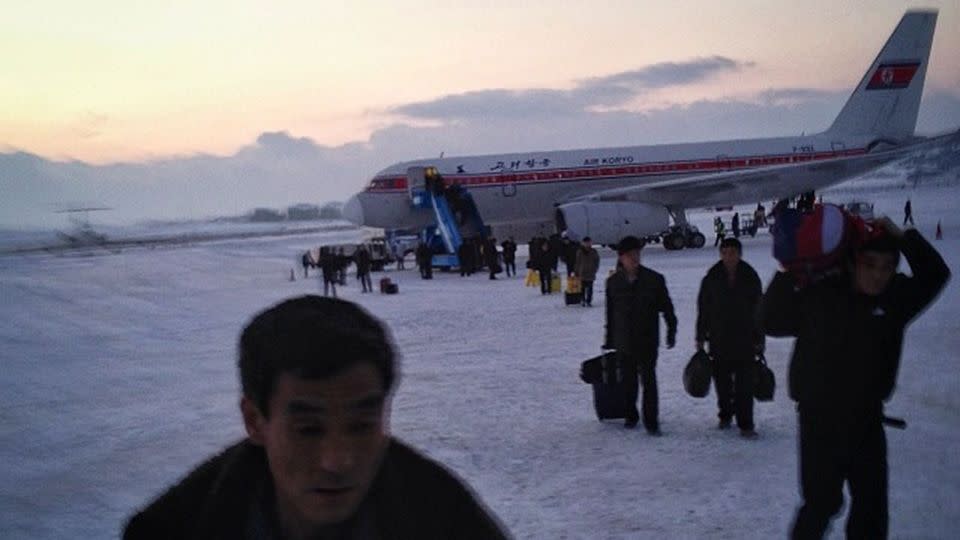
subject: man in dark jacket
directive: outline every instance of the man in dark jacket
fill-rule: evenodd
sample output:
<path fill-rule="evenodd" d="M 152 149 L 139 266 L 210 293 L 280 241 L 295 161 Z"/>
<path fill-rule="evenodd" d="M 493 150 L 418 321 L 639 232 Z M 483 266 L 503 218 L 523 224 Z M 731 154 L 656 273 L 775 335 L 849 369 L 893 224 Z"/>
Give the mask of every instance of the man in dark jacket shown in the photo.
<path fill-rule="evenodd" d="M 539 275 L 541 290 L 542 295 L 552 294 L 551 284 L 552 278 L 552 271 L 556 263 L 556 258 L 551 251 L 549 242 L 543 242 L 539 244 L 539 251 L 537 255 L 533 260 Z"/>
<path fill-rule="evenodd" d="M 936 298 L 949 278 L 950 271 L 934 248 L 914 230 L 902 232 L 886 217 L 877 224 L 876 233 L 850 254 L 844 271 L 798 289 L 790 273 L 777 272 L 761 302 L 761 323 L 767 335 L 796 337 L 789 370 L 790 397 L 799 403 L 800 479 L 803 504 L 797 513 L 792 532 L 794 538 L 822 538 L 830 520 L 843 506 L 843 483 L 848 482 L 852 500 L 846 530 L 848 538 L 886 538 L 888 525 L 886 436 L 882 428 L 883 404 L 892 394 L 898 369 L 905 327 Z M 896 271 L 901 252 L 912 269 L 912 278 Z"/>
<path fill-rule="evenodd" d="M 369 292 L 373 292 L 372 282 L 370 274 L 372 265 L 370 253 L 363 245 L 359 246 L 354 255 L 354 262 L 356 267 L 357 279 L 361 281 L 363 293 Z"/>
<path fill-rule="evenodd" d="M 282 538 L 393 539 L 506 538 L 502 528 L 465 483 L 447 469 L 390 436 L 387 429 L 394 375 L 394 351 L 386 328 L 361 308 L 348 302 L 314 296 L 306 296 L 285 301 L 257 315 L 242 333 L 239 346 L 239 365 L 242 389 L 241 410 L 248 438 L 202 464 L 129 521 L 123 535 L 125 539 L 211 539 Z"/>
<path fill-rule="evenodd" d="M 677 324 L 673 306 L 662 275 L 640 264 L 640 254 L 643 244 L 637 237 L 627 236 L 618 243 L 617 249 L 620 268 L 606 280 L 606 337 L 603 347 L 616 350 L 626 391 L 626 414 L 625 427 L 634 428 L 640 420 L 636 405 L 638 393 L 638 371 L 643 390 L 642 408 L 644 428 L 652 435 L 660 435 L 658 411 L 658 394 L 655 370 L 659 344 L 659 323 L 658 316 L 662 313 L 667 326 L 666 344 L 668 348 L 674 348 Z"/>
<path fill-rule="evenodd" d="M 422 279 L 432 279 L 432 252 L 430 247 L 425 242 L 421 241 L 418 245 L 415 252 L 415 257 L 420 273 Z"/>
<path fill-rule="evenodd" d="M 502 249 L 502 254 L 505 272 L 506 272 L 506 276 L 516 275 L 516 254 L 517 246 L 512 236 L 501 243 Z"/>
<path fill-rule="evenodd" d="M 582 239 L 581 246 L 577 250 L 574 268 L 574 273 L 580 281 L 582 296 L 581 306 L 592 306 L 593 291 L 593 287 L 600 264 L 600 258 L 597 250 L 592 247 L 592 241 L 589 236 Z"/>
<path fill-rule="evenodd" d="M 741 433 L 746 438 L 756 437 L 753 418 L 753 366 L 755 354 L 763 351 L 764 338 L 756 324 L 756 311 L 762 292 L 761 282 L 753 267 L 741 259 L 742 245 L 736 238 L 725 238 L 720 245 L 720 260 L 710 268 L 701 283 L 698 299 L 698 313 L 696 331 L 696 347 L 698 351 L 704 350 L 705 343 L 709 343 L 709 351 L 712 359 L 713 375 L 718 401 L 720 430 L 729 428 L 734 414 Z"/>

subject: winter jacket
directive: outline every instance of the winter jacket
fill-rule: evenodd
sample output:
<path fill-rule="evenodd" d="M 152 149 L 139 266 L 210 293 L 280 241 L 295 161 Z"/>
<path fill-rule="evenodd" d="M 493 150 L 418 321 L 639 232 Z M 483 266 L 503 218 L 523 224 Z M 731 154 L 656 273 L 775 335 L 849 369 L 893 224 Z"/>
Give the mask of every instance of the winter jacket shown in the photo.
<path fill-rule="evenodd" d="M 799 402 L 801 408 L 824 408 L 847 413 L 878 411 L 893 392 L 900 361 L 904 329 L 917 315 L 931 303 L 949 279 L 950 271 L 934 248 L 914 230 L 907 230 L 902 238 L 901 249 L 912 269 L 912 278 L 900 273 L 894 275 L 886 291 L 878 296 L 868 296 L 855 291 L 849 275 L 835 275 L 798 290 L 790 273 L 776 273 L 761 301 L 760 322 L 767 336 L 796 336 L 789 371 L 789 390 L 791 398 Z"/>
<path fill-rule="evenodd" d="M 667 325 L 667 344 L 672 345 L 675 341 L 677 322 L 673 305 L 667 290 L 664 277 L 655 271 L 640 265 L 637 277 L 631 284 L 622 268 L 610 276 L 606 282 L 606 331 L 605 346 L 625 353 L 656 354 L 659 344 L 659 322 L 658 317 L 661 313 Z"/>
<path fill-rule="evenodd" d="M 370 273 L 371 267 L 372 266 L 370 253 L 364 248 L 359 248 L 354 255 L 354 260 L 358 276 L 364 275 Z"/>
<path fill-rule="evenodd" d="M 696 341 L 704 343 L 709 342 L 711 352 L 741 355 L 750 355 L 756 346 L 763 343 L 763 336 L 756 323 L 756 313 L 762 293 L 761 282 L 754 268 L 742 260 L 738 263 L 733 284 L 729 283 L 726 270 L 721 260 L 712 266 L 702 280 L 698 297 L 698 313 L 696 329 Z"/>
<path fill-rule="evenodd" d="M 595 281 L 597 272 L 598 272 L 600 263 L 600 258 L 597 250 L 591 247 L 589 250 L 582 247 L 576 251 L 576 262 L 574 266 L 574 273 L 583 281 Z"/>
<path fill-rule="evenodd" d="M 517 248 L 517 244 L 509 240 L 507 240 L 501 243 L 504 263 L 511 263 L 515 261 L 515 255 Z"/>
<path fill-rule="evenodd" d="M 129 521 L 122 536 L 126 540 L 149 539 L 221 539 L 226 540 L 267 537 L 278 537 L 279 531 L 272 531 L 272 521 L 262 509 L 263 492 L 269 493 L 269 472 L 265 452 L 259 447 L 244 440 L 203 464 Z M 482 507 L 466 485 L 440 465 L 422 456 L 394 438 L 390 444 L 378 475 L 356 516 L 346 526 L 342 538 L 415 539 L 447 539 L 451 538 L 490 539 L 507 538 L 495 518 Z"/>

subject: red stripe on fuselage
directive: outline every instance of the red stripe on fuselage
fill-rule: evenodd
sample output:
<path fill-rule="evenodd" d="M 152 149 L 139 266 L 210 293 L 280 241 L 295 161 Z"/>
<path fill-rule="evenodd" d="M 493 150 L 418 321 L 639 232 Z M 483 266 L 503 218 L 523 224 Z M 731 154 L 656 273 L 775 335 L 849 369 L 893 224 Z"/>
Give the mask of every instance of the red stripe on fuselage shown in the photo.
<path fill-rule="evenodd" d="M 484 187 L 514 184 L 554 183 L 593 180 L 607 180 L 626 177 L 661 176 L 671 174 L 684 174 L 733 170 L 814 161 L 866 154 L 866 149 L 852 149 L 850 150 L 809 153 L 743 157 L 719 160 L 715 159 L 691 161 L 661 162 L 602 168 L 598 167 L 589 167 L 523 172 L 495 172 L 484 174 L 444 174 L 444 183 L 448 185 L 455 181 L 463 187 Z M 375 178 L 364 191 L 377 193 L 402 191 L 407 189 L 407 180 L 405 176 L 384 176 Z"/>

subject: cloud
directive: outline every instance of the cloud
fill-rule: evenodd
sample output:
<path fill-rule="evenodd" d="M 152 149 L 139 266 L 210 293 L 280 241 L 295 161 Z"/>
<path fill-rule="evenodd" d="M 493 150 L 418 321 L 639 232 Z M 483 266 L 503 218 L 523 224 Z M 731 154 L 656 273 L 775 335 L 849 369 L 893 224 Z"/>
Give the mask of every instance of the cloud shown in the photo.
<path fill-rule="evenodd" d="M 754 62 L 740 62 L 721 56 L 714 56 L 706 58 L 699 58 L 684 62 L 666 62 L 654 64 L 636 70 L 626 71 L 607 76 L 584 79 L 580 84 L 584 88 L 604 88 L 612 86 L 622 86 L 645 89 L 656 89 L 691 84 L 705 80 L 718 73 L 736 71 L 744 68 L 753 66 Z"/>
<path fill-rule="evenodd" d="M 617 107 L 626 105 L 633 99 L 651 90 L 697 83 L 719 73 L 734 71 L 753 66 L 752 62 L 740 62 L 720 56 L 700 58 L 684 62 L 668 62 L 655 64 L 638 69 L 578 81 L 574 88 L 568 90 L 548 89 L 532 89 L 518 90 L 492 89 L 445 96 L 432 100 L 401 105 L 390 109 L 391 113 L 413 118 L 448 121 L 484 117 L 500 117 L 525 118 L 562 114 L 573 114 L 597 107 Z"/>

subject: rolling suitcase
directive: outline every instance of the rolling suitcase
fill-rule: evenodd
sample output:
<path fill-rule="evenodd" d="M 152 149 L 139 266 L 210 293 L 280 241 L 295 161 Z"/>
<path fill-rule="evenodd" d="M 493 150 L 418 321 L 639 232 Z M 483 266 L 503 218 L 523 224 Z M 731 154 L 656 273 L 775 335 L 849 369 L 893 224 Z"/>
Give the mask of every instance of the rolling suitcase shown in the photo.
<path fill-rule="evenodd" d="M 625 389 L 621 382 L 621 377 L 615 351 L 608 351 L 602 355 L 583 362 L 581 369 L 581 379 L 592 386 L 594 407 L 598 420 L 617 419 L 625 419 Z"/>

